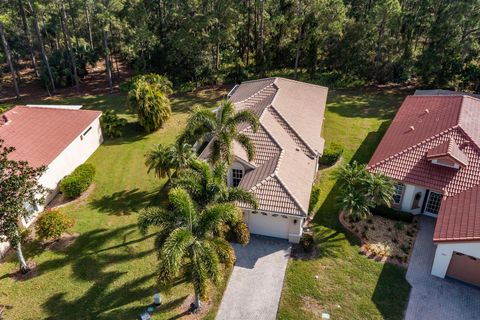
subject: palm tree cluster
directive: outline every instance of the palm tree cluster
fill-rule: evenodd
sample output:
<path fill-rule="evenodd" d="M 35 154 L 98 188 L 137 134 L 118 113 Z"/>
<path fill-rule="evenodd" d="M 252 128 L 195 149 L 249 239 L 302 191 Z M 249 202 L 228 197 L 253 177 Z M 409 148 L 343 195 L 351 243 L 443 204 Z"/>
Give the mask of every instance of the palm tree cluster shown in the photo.
<path fill-rule="evenodd" d="M 365 165 L 361 165 L 354 161 L 353 163 L 342 166 L 337 172 L 338 181 L 342 191 L 339 197 L 339 204 L 346 216 L 356 221 L 367 218 L 371 213 L 373 207 L 382 205 L 391 206 L 394 193 L 394 181 L 382 174 L 370 172 L 367 170 Z"/>
<path fill-rule="evenodd" d="M 103 132 L 111 138 L 119 137 L 123 135 L 122 129 L 127 123 L 127 119 L 121 118 L 116 114 L 114 110 L 110 109 L 103 113 L 100 120 Z"/>
<path fill-rule="evenodd" d="M 238 141 L 245 149 L 251 160 L 255 154 L 254 146 L 249 137 L 237 131 L 239 125 L 246 122 L 256 131 L 259 126 L 258 120 L 252 112 L 248 111 L 235 112 L 233 104 L 225 101 L 216 113 L 204 108 L 195 109 L 188 121 L 187 127 L 174 144 L 169 146 L 157 145 L 146 156 L 146 166 L 160 178 L 168 177 L 173 188 L 169 192 L 167 209 L 156 207 L 150 207 L 141 211 L 138 222 L 141 232 L 146 233 L 149 227 L 156 226 L 158 230 L 155 244 L 159 259 L 158 282 L 161 288 L 169 288 L 176 277 L 184 277 L 193 283 L 195 294 L 195 307 L 199 309 L 202 300 L 207 299 L 209 283 L 218 284 L 222 278 L 222 264 L 228 268 L 232 266 L 235 260 L 235 254 L 228 240 L 233 240 L 243 245 L 248 244 L 250 237 L 248 228 L 243 219 L 241 210 L 235 206 L 235 202 L 245 203 L 256 209 L 258 205 L 254 195 L 243 189 L 227 186 L 227 172 L 229 164 L 233 161 L 233 140 Z M 212 140 L 213 151 L 210 163 L 197 159 L 191 144 L 200 140 L 207 141 Z"/>

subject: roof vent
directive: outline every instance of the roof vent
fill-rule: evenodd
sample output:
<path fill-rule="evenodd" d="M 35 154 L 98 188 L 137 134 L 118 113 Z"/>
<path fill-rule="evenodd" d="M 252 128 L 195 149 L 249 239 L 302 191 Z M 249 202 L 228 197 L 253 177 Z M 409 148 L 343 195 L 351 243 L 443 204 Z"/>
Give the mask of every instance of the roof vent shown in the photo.
<path fill-rule="evenodd" d="M 414 126 L 410 126 L 410 131 L 414 131 L 415 129 L 415 127 Z"/>
<path fill-rule="evenodd" d="M 425 111 L 425 114 L 429 114 L 430 112 L 430 110 L 429 109 L 425 109 L 424 113 Z"/>

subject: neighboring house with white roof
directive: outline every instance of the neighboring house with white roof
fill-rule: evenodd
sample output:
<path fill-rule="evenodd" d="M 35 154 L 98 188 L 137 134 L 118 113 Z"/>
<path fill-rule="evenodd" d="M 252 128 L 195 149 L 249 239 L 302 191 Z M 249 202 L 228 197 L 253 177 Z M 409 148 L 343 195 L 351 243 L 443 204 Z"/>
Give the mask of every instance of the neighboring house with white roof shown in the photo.
<path fill-rule="evenodd" d="M 229 93 L 229 98 L 234 104 L 237 110 L 249 109 L 258 116 L 260 123 L 259 129 L 255 134 L 248 124 L 240 125 L 238 129 L 252 139 L 256 150 L 255 158 L 250 163 L 245 151 L 234 141 L 235 160 L 228 169 L 228 185 L 246 189 L 256 196 L 259 206 L 256 211 L 244 204 L 240 204 L 251 233 L 287 239 L 295 243 L 299 241 L 303 233 L 303 225 L 308 213 L 311 189 L 318 167 L 318 159 L 323 153 L 324 139 L 320 137 L 328 89 L 324 87 L 281 78 L 268 78 L 254 81 L 247 81 L 236 87 Z M 200 158 L 208 159 L 210 155 L 210 144 L 201 153 Z"/>
<path fill-rule="evenodd" d="M 28 106 L 17 106 L 0 115 L 0 138 L 4 140 L 4 145 L 14 147 L 15 151 L 10 154 L 10 159 L 27 161 L 33 167 L 48 166 L 46 170 L 39 180 L 42 185 L 51 191 L 46 195 L 45 206 L 58 192 L 58 185 L 61 179 L 72 172 L 75 168 L 87 160 L 103 141 L 99 118 L 103 114 L 99 111 L 87 110 L 77 110 L 82 106 L 53 106 L 30 105 Z M 32 208 L 34 214 L 26 221 L 22 221 L 25 226 L 29 226 L 44 207 Z M 0 256 L 8 248 L 8 244 L 0 241 Z"/>

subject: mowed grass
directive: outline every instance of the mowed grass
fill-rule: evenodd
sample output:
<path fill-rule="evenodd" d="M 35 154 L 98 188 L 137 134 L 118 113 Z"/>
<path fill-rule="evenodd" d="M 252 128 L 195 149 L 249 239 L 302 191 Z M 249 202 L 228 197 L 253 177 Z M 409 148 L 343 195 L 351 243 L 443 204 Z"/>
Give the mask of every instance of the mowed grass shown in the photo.
<path fill-rule="evenodd" d="M 195 105 L 214 106 L 217 101 L 225 96 L 226 91 L 221 89 L 206 89 L 190 94 L 175 95 L 172 99 L 173 115 L 162 129 L 147 136 L 136 122 L 136 117 L 125 108 L 125 96 L 120 94 L 81 97 L 41 103 L 72 104 L 82 104 L 87 108 L 102 110 L 112 108 L 129 121 L 123 138 L 107 139 L 88 161 L 96 166 L 95 189 L 86 202 L 70 206 L 62 210 L 76 219 L 73 231 L 81 234 L 72 245 L 63 251 L 43 250 L 37 242 L 25 245 L 25 256 L 37 264 L 36 276 L 26 281 L 16 281 L 11 276 L 18 268 L 14 254 L 0 264 L 0 304 L 7 306 L 6 319 L 134 319 L 152 302 L 155 291 L 156 263 L 153 232 L 143 237 L 136 227 L 138 210 L 148 205 L 160 203 L 166 199 L 162 191 L 165 182 L 146 172 L 144 156 L 155 143 L 171 144 L 183 128 L 190 109 Z M 180 307 L 187 296 L 193 292 L 192 286 L 180 279 L 171 291 L 162 295 L 164 304 L 153 319 L 169 319 L 186 310 Z M 221 295 L 221 290 L 212 291 L 214 306 L 209 316 L 214 314 Z"/>
<path fill-rule="evenodd" d="M 322 311 L 330 313 L 332 319 L 402 319 L 410 288 L 405 279 L 406 270 L 396 266 L 374 262 L 359 254 L 359 244 L 356 239 L 349 237 L 338 221 L 337 197 L 340 191 L 334 176 L 335 167 L 321 171 L 320 183 L 321 196 L 316 208 L 316 214 L 313 224 L 314 233 L 321 255 L 313 260 L 290 260 L 287 271 L 279 312 L 279 319 L 319 319 Z M 329 93 L 323 131 L 323 135 L 327 142 L 338 142 L 346 148 L 342 162 L 347 163 L 354 160 L 364 164 L 368 161 L 405 96 L 409 92 L 393 90 L 363 90 L 359 91 L 345 90 L 336 90 Z"/>

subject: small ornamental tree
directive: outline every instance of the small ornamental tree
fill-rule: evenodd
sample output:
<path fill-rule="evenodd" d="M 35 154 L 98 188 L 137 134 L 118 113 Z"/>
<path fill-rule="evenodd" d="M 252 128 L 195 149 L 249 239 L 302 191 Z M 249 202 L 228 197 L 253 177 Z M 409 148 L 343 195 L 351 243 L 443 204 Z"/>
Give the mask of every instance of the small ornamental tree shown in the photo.
<path fill-rule="evenodd" d="M 20 269 L 22 273 L 26 273 L 30 270 L 23 255 L 21 244 L 21 237 L 20 218 L 29 218 L 33 212 L 27 209 L 28 205 L 31 207 L 35 207 L 43 202 L 43 194 L 47 190 L 37 182 L 46 169 L 45 167 L 33 168 L 25 161 L 18 161 L 9 159 L 9 155 L 16 149 L 4 145 L 4 141 L 0 139 L 0 237 L 4 240 L 8 240 L 15 249 L 20 265 Z"/>
<path fill-rule="evenodd" d="M 60 238 L 62 234 L 72 227 L 73 227 L 74 223 L 74 219 L 68 216 L 59 210 L 49 210 L 41 215 L 40 217 L 36 222 L 35 226 L 36 232 L 39 238 L 43 240 L 49 240 L 51 239 L 56 240 Z"/>

